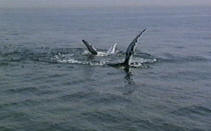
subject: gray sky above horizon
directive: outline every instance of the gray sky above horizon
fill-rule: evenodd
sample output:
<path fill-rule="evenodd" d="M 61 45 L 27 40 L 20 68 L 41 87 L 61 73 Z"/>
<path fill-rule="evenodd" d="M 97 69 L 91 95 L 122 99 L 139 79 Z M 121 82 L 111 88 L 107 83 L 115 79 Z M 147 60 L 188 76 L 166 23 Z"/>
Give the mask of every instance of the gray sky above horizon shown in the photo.
<path fill-rule="evenodd" d="M 211 4 L 211 0 L 0 0 L 0 7 L 30 7 L 28 8 L 33 7 L 95 7 L 112 6 L 116 7 L 121 6 L 189 6 L 206 5 L 210 6 Z"/>

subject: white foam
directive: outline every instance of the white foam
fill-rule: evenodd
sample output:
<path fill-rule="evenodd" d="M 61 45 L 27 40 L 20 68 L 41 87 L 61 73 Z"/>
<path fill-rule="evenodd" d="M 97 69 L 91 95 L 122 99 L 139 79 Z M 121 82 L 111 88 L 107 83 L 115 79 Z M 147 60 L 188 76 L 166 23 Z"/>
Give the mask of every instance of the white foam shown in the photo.
<path fill-rule="evenodd" d="M 134 62 L 129 64 L 131 65 L 129 66 L 137 68 L 143 66 L 142 63 Z"/>
<path fill-rule="evenodd" d="M 97 56 L 108 56 L 109 54 L 105 52 L 97 52 Z"/>
<path fill-rule="evenodd" d="M 61 63 L 65 63 L 78 64 L 82 64 L 82 62 L 74 59 L 58 59 L 57 61 Z"/>

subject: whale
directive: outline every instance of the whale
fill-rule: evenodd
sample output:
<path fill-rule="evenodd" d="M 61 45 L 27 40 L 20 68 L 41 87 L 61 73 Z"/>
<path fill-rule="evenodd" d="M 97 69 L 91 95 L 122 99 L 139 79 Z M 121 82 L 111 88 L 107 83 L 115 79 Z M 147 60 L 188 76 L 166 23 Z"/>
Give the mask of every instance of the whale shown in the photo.
<path fill-rule="evenodd" d="M 86 40 L 82 40 L 83 43 L 91 54 L 94 55 L 99 56 L 103 56 L 115 54 L 116 52 L 117 43 L 116 43 L 110 47 L 107 51 L 108 52 L 103 52 L 99 51 L 91 44 L 87 41 Z"/>
<path fill-rule="evenodd" d="M 127 48 L 126 52 L 125 53 L 125 57 L 124 62 L 120 63 L 110 63 L 107 65 L 114 67 L 122 67 L 127 71 L 128 71 L 131 63 L 130 64 L 131 58 L 133 55 L 134 55 L 136 43 L 138 42 L 138 40 L 141 36 L 146 30 L 147 29 L 145 29 L 141 31 L 133 40 L 129 45 Z"/>

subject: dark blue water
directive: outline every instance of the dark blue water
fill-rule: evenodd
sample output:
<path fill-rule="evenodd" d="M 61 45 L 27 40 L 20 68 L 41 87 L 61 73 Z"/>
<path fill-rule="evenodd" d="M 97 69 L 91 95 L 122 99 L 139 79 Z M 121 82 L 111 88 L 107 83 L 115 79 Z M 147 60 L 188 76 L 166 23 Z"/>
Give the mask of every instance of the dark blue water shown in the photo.
<path fill-rule="evenodd" d="M 0 131 L 11 131 L 15 130 L 36 131 L 40 130 L 45 131 L 59 130 L 88 131 L 115 131 L 164 130 L 168 131 L 179 130 L 211 130 L 211 68 L 211 7 L 176 7 L 174 8 L 126 8 L 64 9 L 0 9 Z M 125 72 L 124 70 L 107 66 L 107 63 L 114 62 L 121 62 L 124 58 L 124 53 L 128 45 L 137 34 L 146 27 L 147 30 L 138 42 L 135 55 L 132 60 L 142 65 L 136 68 L 131 68 L 129 72 Z M 114 43 L 118 43 L 118 54 L 110 56 L 98 56 L 94 57 L 85 54 L 86 50 L 85 46 L 81 43 L 82 38 L 91 42 L 98 48 L 106 50 Z"/>

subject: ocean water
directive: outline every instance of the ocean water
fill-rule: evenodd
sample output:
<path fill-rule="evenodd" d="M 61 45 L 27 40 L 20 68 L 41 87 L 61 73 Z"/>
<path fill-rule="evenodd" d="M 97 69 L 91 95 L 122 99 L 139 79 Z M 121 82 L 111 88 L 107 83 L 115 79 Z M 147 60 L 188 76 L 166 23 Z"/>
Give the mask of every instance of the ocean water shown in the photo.
<path fill-rule="evenodd" d="M 211 130 L 211 54 L 211 7 L 179 7 L 169 8 L 141 7 L 139 8 L 75 8 L 17 9 L 0 9 L 0 130 L 3 131 L 59 131 L 145 131 L 172 131 L 195 130 L 207 131 Z M 128 45 L 139 32 L 147 27 L 147 30 L 139 40 L 137 44 L 136 51 L 132 60 L 139 64 L 139 67 L 131 68 L 129 72 L 119 68 L 113 68 L 106 64 L 124 61 L 124 53 Z M 88 40 L 100 50 L 106 51 L 112 44 L 117 43 L 118 53 L 110 56 L 92 56 L 87 54 L 87 50 L 81 41 L 83 39 Z"/>

